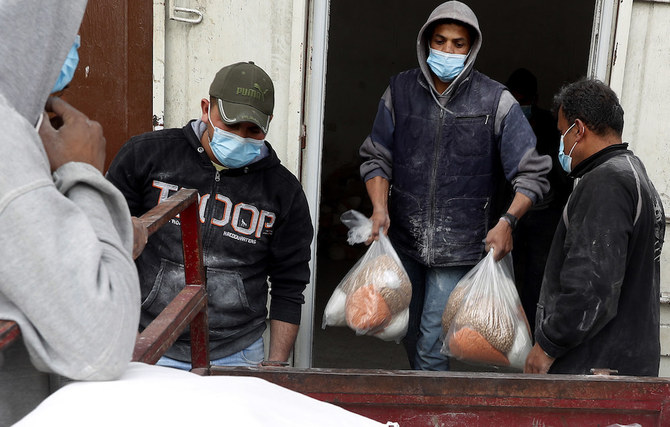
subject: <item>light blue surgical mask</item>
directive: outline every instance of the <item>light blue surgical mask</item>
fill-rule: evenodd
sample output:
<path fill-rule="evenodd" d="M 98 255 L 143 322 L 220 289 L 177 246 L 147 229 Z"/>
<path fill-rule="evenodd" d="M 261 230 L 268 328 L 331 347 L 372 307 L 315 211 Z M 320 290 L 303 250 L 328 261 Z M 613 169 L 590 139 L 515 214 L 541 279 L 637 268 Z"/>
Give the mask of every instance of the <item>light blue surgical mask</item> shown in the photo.
<path fill-rule="evenodd" d="M 564 137 L 576 124 L 576 122 L 566 130 L 566 132 L 561 135 L 558 154 L 558 158 L 560 163 L 562 167 L 567 173 L 571 173 L 571 165 L 572 161 L 571 154 L 579 141 L 576 141 L 567 156 L 564 152 Z"/>
<path fill-rule="evenodd" d="M 58 92 L 64 89 L 72 80 L 79 61 L 78 50 L 80 46 L 80 36 L 77 35 L 61 69 L 59 76 L 51 92 L 52 93 Z"/>
<path fill-rule="evenodd" d="M 213 125 L 208 110 L 208 118 L 214 129 L 214 134 L 210 140 L 210 147 L 214 155 L 221 164 L 229 168 L 240 168 L 252 162 L 260 153 L 265 141 L 252 138 L 244 138 L 238 135 L 219 128 Z"/>
<path fill-rule="evenodd" d="M 465 62 L 467 55 L 463 54 L 453 54 L 444 52 L 430 48 L 430 52 L 428 57 L 427 62 L 434 74 L 443 82 L 448 83 L 454 80 L 464 68 Z"/>

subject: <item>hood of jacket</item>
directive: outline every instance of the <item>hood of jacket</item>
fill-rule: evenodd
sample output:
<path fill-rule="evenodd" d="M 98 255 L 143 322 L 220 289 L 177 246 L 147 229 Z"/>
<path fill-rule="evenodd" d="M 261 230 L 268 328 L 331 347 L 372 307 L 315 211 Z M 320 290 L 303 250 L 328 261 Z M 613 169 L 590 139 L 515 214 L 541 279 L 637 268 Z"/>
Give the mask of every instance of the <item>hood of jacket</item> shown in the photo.
<path fill-rule="evenodd" d="M 0 59 L 0 97 L 21 115 L 32 124 L 36 124 L 48 97 L 59 75 L 61 68 L 77 34 L 88 0 L 49 1 L 39 0 L 3 0 L 0 4 Z"/>
<path fill-rule="evenodd" d="M 451 19 L 462 22 L 474 29 L 477 35 L 475 39 L 471 41 L 471 47 L 467 57 L 464 69 L 449 86 L 444 95 L 451 94 L 471 73 L 478 53 L 481 47 L 482 41 L 482 36 L 477 18 L 473 11 L 464 3 L 457 1 L 448 1 L 435 8 L 425 23 L 420 30 L 417 37 L 417 56 L 419 65 L 423 74 L 431 88 L 436 91 L 430 68 L 427 63 L 427 59 L 429 51 L 429 39 L 431 35 L 426 32 L 436 20 Z"/>

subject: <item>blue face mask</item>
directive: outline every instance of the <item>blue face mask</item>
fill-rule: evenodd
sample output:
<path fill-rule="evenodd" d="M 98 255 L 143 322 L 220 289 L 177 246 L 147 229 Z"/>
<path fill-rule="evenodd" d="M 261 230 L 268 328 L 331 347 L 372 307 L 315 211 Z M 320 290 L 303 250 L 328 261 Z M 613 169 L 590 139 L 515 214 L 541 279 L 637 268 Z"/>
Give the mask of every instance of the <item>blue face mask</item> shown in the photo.
<path fill-rule="evenodd" d="M 460 73 L 464 69 L 465 61 L 468 55 L 460 54 L 451 54 L 430 48 L 430 52 L 427 61 L 428 65 L 436 76 L 443 82 L 447 83 L 453 81 Z"/>
<path fill-rule="evenodd" d="M 264 144 L 264 140 L 259 140 L 252 138 L 245 138 L 212 125 L 214 129 L 214 134 L 210 141 L 210 147 L 214 155 L 221 164 L 230 168 L 239 168 L 248 164 L 259 155 Z M 212 123 L 211 118 L 208 111 L 209 122 Z"/>
<path fill-rule="evenodd" d="M 576 124 L 576 122 L 566 130 L 566 132 L 561 135 L 558 154 L 558 158 L 560 163 L 562 167 L 567 173 L 571 173 L 571 165 L 572 161 L 571 154 L 578 142 L 577 140 L 567 155 L 564 152 L 564 137 Z"/>
<path fill-rule="evenodd" d="M 52 93 L 58 92 L 64 89 L 71 81 L 73 77 L 79 61 L 78 50 L 80 46 L 80 37 L 78 34 L 67 56 L 60 72 L 60 74 L 51 92 Z"/>

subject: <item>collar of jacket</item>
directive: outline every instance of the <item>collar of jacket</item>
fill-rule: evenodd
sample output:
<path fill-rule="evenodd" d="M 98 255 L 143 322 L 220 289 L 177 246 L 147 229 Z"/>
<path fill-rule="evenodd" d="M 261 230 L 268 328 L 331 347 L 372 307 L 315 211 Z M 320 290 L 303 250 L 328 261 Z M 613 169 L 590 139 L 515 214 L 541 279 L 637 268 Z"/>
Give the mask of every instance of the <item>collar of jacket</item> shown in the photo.
<path fill-rule="evenodd" d="M 619 144 L 614 144 L 603 149 L 584 160 L 572 170 L 568 176 L 571 178 L 579 178 L 606 161 L 612 157 L 620 154 L 624 151 L 627 151 L 628 143 L 623 143 Z"/>
<path fill-rule="evenodd" d="M 420 70 L 417 76 L 417 81 L 421 87 L 434 94 L 437 99 L 441 99 L 446 98 L 445 105 L 449 100 L 455 96 L 457 91 L 465 85 L 471 78 L 474 73 L 474 68 L 469 68 L 464 75 L 460 76 L 455 80 L 454 80 L 443 94 L 438 93 L 434 86 L 433 82 L 428 80 L 424 73 Z"/>

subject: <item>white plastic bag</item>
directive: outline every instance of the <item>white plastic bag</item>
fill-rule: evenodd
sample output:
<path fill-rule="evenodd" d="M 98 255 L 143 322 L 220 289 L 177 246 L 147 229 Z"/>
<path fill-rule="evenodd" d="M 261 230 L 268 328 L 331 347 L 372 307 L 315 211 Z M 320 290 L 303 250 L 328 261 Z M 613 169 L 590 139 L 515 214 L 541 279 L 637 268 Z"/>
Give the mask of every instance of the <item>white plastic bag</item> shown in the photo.
<path fill-rule="evenodd" d="M 371 335 L 387 341 L 400 341 L 406 333 L 407 329 L 409 303 L 411 298 L 411 283 L 401 262 L 387 237 L 380 233 L 380 238 L 372 243 L 364 255 L 345 276 L 335 289 L 325 309 L 322 326 L 348 326 L 359 335 Z M 348 244 L 365 243 L 371 234 L 371 221 L 358 211 L 351 210 L 342 214 L 341 221 L 349 227 Z"/>
<path fill-rule="evenodd" d="M 495 262 L 492 251 L 461 279 L 450 296 L 442 318 L 442 323 L 444 338 L 441 353 L 463 361 L 488 366 L 509 367 L 519 370 L 523 370 L 526 358 L 532 346 L 532 339 L 529 326 L 515 286 L 511 254 L 507 254 L 500 262 Z"/>

